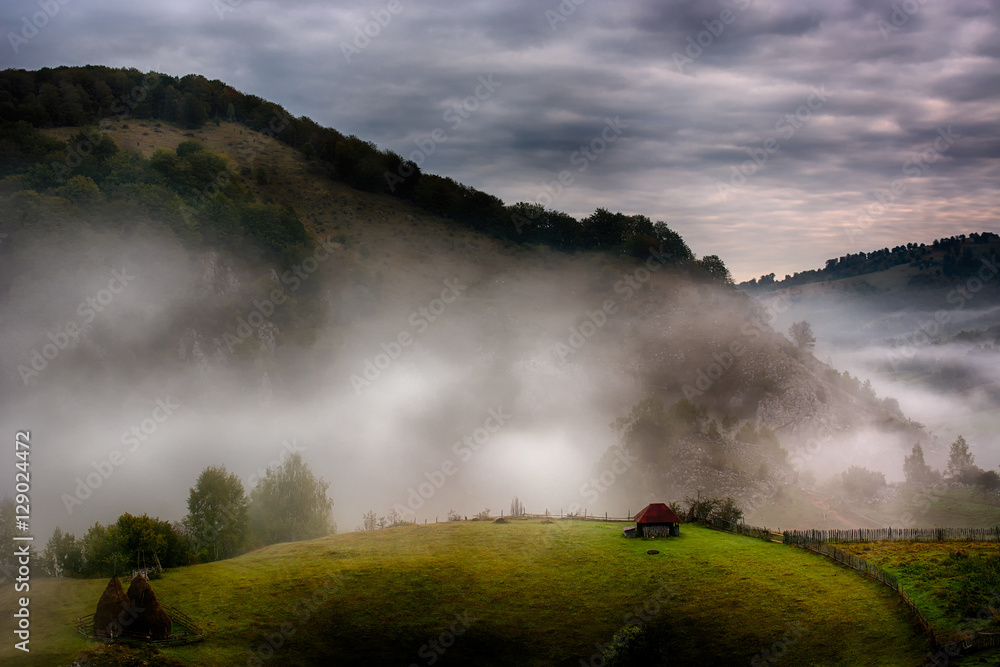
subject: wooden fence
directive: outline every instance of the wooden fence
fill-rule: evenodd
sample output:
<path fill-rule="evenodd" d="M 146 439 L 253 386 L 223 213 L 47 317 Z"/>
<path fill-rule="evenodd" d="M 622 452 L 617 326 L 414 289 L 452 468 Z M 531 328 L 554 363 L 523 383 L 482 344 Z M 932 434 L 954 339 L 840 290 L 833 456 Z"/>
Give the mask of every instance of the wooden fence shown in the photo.
<path fill-rule="evenodd" d="M 714 519 L 705 525 L 711 528 L 717 528 L 725 531 L 764 540 L 768 542 L 777 541 L 782 541 L 782 535 L 774 532 L 765 527 L 750 526 L 742 523 L 734 523 L 717 519 Z"/>
<path fill-rule="evenodd" d="M 125 643 L 134 642 L 159 646 L 177 646 L 203 641 L 206 632 L 190 617 L 173 606 L 166 604 L 161 604 L 170 618 L 172 625 L 170 638 L 160 640 L 154 640 L 133 636 L 126 632 L 113 638 L 99 637 L 94 634 L 93 629 L 94 613 L 76 618 L 76 625 L 78 633 L 85 637 L 109 643 Z"/>
<path fill-rule="evenodd" d="M 768 541 L 778 540 L 786 544 L 798 546 L 825 556 L 878 581 L 893 590 L 905 604 L 916 623 L 929 637 L 934 647 L 946 656 L 955 656 L 963 652 L 1000 647 L 1000 633 L 977 632 L 958 638 L 938 634 L 894 575 L 858 556 L 835 547 L 831 542 L 866 542 L 882 540 L 937 541 L 997 541 L 1000 536 L 1000 527 L 992 529 L 958 528 L 936 529 L 866 529 L 821 531 L 817 530 L 787 531 L 779 535 L 765 528 L 714 520 L 709 527 Z M 936 658 L 931 656 L 932 664 L 937 665 Z"/>
<path fill-rule="evenodd" d="M 910 611 L 915 621 L 930 638 L 934 647 L 948 656 L 955 656 L 964 651 L 1000 647 L 1000 633 L 974 632 L 958 639 L 938 634 L 894 575 L 858 556 L 835 547 L 824 536 L 831 536 L 841 542 L 855 542 L 881 540 L 928 540 L 928 535 L 934 534 L 934 541 L 968 539 L 972 541 L 996 540 L 996 531 L 992 529 L 887 529 L 868 530 L 820 531 L 787 531 L 783 533 L 784 543 L 804 548 L 823 555 L 878 581 L 895 591 Z M 880 535 L 882 537 L 859 538 L 860 534 Z M 960 538 L 959 535 L 970 535 L 979 537 Z M 911 534 L 915 537 L 903 537 Z"/>
<path fill-rule="evenodd" d="M 626 522 L 634 522 L 634 518 L 630 516 L 619 517 L 611 516 L 607 513 L 603 514 L 592 514 L 586 513 L 566 514 L 553 512 L 541 514 L 524 512 L 514 516 L 505 510 L 501 510 L 500 517 L 509 519 L 514 518 L 567 519 L 573 519 L 593 521 Z"/>
<path fill-rule="evenodd" d="M 895 528 L 836 530 L 820 530 L 786 531 L 784 535 L 791 535 L 795 539 L 801 539 L 834 543 L 839 542 L 912 541 L 934 542 L 955 541 L 985 542 L 990 541 L 1000 541 L 1000 527 L 992 528 L 933 528 L 917 529 Z"/>

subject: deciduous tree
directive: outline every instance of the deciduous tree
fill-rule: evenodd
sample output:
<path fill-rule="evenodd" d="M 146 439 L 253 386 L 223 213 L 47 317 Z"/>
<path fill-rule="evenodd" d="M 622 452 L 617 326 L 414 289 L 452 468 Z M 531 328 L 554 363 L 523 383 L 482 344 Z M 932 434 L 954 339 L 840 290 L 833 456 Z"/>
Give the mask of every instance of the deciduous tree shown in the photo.
<path fill-rule="evenodd" d="M 298 452 L 290 456 L 279 466 L 270 467 L 251 493 L 251 529 L 254 540 L 262 544 L 311 539 L 329 534 L 331 530 L 332 501 L 327 497 L 328 483 L 321 478 L 316 478 Z"/>
<path fill-rule="evenodd" d="M 228 473 L 225 467 L 209 466 L 200 474 L 194 487 L 190 489 L 188 501 L 188 515 L 184 521 L 195 551 L 212 560 L 229 557 L 240 553 L 246 541 L 249 531 L 249 501 L 238 475 Z"/>
<path fill-rule="evenodd" d="M 807 321 L 801 321 L 792 324 L 789 329 L 789 334 L 792 340 L 799 349 L 811 350 L 815 347 L 816 339 L 810 325 Z"/>

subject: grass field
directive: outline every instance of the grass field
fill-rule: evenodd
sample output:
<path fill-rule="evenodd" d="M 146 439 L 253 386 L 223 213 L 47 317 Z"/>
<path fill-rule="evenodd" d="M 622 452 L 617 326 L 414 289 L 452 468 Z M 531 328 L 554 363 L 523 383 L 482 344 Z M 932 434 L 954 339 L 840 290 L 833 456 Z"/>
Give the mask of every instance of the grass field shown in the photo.
<path fill-rule="evenodd" d="M 998 543 L 951 542 L 935 543 L 911 542 L 878 542 L 857 544 L 837 544 L 841 548 L 856 554 L 894 574 L 935 629 L 942 641 L 957 638 L 970 632 L 1000 632 L 1000 550 Z M 1000 648 L 971 653 L 965 660 L 970 664 L 1000 664 Z"/>
<path fill-rule="evenodd" d="M 650 634 L 670 647 L 671 664 L 710 664 L 714 661 L 750 661 L 763 650 L 784 649 L 780 665 L 915 665 L 926 653 L 926 641 L 910 626 L 895 597 L 886 589 L 817 555 L 787 546 L 685 525 L 680 538 L 646 541 L 621 538 L 621 524 L 567 521 L 550 524 L 521 520 L 507 524 L 460 522 L 346 534 L 307 542 L 277 545 L 231 560 L 173 570 L 152 583 L 160 600 L 186 611 L 209 630 L 206 642 L 163 651 L 189 665 L 259 664 L 250 658 L 257 653 L 265 665 L 373 664 L 433 664 L 558 665 L 600 664 L 595 655 L 626 624 L 646 625 Z M 65 665 L 80 651 L 96 644 L 76 635 L 73 618 L 92 612 L 106 580 L 40 580 L 32 582 L 32 653 L 16 655 L 9 641 L 0 650 L 2 664 Z M 10 588 L 0 593 L 0 615 L 10 619 L 14 600 Z M 450 646 L 441 655 L 429 642 Z M 266 645 L 268 636 L 279 648 L 272 652 Z"/>
<path fill-rule="evenodd" d="M 1000 610 L 1000 544 L 988 542 L 878 542 L 855 544 L 837 544 L 841 548 L 854 553 L 882 567 L 895 575 L 936 629 L 948 633 L 968 624 L 968 619 L 978 617 L 981 612 L 991 607 Z"/>

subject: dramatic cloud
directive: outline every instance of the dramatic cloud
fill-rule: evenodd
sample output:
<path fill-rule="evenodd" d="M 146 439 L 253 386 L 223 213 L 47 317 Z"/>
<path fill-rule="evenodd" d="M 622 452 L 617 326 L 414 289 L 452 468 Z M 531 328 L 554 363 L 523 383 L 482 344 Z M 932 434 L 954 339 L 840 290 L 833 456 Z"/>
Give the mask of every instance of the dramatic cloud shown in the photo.
<path fill-rule="evenodd" d="M 1 66 L 28 68 L 86 63 L 154 69 L 176 75 L 199 73 L 282 104 L 291 111 L 405 154 L 437 127 L 448 135 L 422 167 L 498 195 L 509 203 L 552 199 L 552 207 L 582 216 L 601 206 L 666 220 L 685 236 L 697 253 L 721 255 L 739 279 L 818 267 L 830 256 L 998 227 L 1000 135 L 999 10 L 988 0 L 948 2 L 737 0 L 715 3 L 592 0 L 416 3 L 411 0 L 327 3 L 259 0 L 195 0 L 141 5 L 114 0 L 50 3 L 59 9 L 26 42 L 15 38 L 44 6 L 24 0 L 0 6 Z M 572 171 L 573 183 L 561 193 L 545 190 L 563 169 Z M 622 132 L 613 144 L 600 138 L 608 120 L 621 122 Z"/>

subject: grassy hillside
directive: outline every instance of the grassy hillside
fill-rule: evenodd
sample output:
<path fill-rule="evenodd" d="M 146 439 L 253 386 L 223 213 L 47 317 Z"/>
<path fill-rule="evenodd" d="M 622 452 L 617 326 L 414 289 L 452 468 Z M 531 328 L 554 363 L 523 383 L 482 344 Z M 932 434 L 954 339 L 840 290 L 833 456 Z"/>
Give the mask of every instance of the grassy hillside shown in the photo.
<path fill-rule="evenodd" d="M 269 637 L 280 645 L 270 664 L 430 664 L 431 639 L 450 644 L 449 627 L 461 632 L 436 664 L 577 665 L 593 657 L 625 624 L 647 624 L 649 636 L 670 646 L 671 664 L 707 664 L 725 659 L 747 662 L 782 640 L 787 651 L 782 664 L 842 665 L 847 664 L 914 665 L 924 653 L 927 645 L 908 623 L 895 598 L 887 590 L 814 554 L 781 545 L 685 525 L 679 540 L 624 540 L 616 523 L 519 521 L 501 525 L 488 522 L 458 522 L 340 535 L 308 542 L 278 545 L 227 561 L 173 570 L 153 584 L 159 599 L 187 611 L 209 629 L 205 643 L 164 651 L 190 665 L 242 665 Z M 32 654 L 18 658 L 21 665 L 63 665 L 88 645 L 73 629 L 73 617 L 92 612 L 105 580 L 41 580 L 32 583 Z M 10 588 L 0 595 L 0 614 L 13 613 Z M 13 659 L 10 643 L 0 648 L 0 662 Z"/>
<path fill-rule="evenodd" d="M 1000 619 L 997 614 L 1000 609 L 1000 550 L 995 543 L 962 543 L 958 542 L 932 543 L 879 542 L 864 544 L 847 544 L 839 546 L 881 566 L 896 576 L 937 631 L 943 636 L 960 636 L 970 631 L 996 632 Z M 1000 649 L 975 653 L 975 659 L 994 665 L 1000 657 Z"/>

